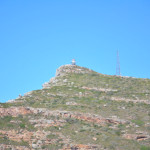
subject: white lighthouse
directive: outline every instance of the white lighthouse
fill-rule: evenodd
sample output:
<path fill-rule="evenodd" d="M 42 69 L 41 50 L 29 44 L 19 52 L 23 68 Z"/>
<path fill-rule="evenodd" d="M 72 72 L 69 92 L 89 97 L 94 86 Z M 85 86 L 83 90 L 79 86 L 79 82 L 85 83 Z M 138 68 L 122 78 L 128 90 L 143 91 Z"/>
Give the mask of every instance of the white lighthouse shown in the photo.
<path fill-rule="evenodd" d="M 76 63 L 75 59 L 72 59 L 72 65 L 76 65 Z"/>

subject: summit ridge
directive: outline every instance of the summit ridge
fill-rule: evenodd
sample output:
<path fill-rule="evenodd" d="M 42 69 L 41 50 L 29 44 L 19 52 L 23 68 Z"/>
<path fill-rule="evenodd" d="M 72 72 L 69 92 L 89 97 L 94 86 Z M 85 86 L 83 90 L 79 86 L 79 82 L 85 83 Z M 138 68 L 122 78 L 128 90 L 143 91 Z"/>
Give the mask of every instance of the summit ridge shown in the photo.
<path fill-rule="evenodd" d="M 49 82 L 45 82 L 42 86 L 44 88 L 50 88 L 52 84 L 58 82 L 58 77 L 66 75 L 70 73 L 81 74 L 90 73 L 88 74 L 95 72 L 90 69 L 83 67 L 82 67 L 75 65 L 68 64 L 66 65 L 61 66 L 56 70 L 56 74 L 55 77 L 51 78 Z"/>

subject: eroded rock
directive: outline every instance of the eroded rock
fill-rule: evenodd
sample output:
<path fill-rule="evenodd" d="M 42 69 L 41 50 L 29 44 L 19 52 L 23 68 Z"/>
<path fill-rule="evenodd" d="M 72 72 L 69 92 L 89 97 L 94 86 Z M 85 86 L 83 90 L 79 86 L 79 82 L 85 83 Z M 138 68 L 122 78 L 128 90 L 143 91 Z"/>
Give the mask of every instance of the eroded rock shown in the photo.
<path fill-rule="evenodd" d="M 11 107 L 9 108 L 0 108 L 0 115 L 1 117 L 6 116 L 12 116 L 17 117 L 15 116 L 22 115 L 30 114 L 33 112 L 29 109 L 24 107 Z"/>

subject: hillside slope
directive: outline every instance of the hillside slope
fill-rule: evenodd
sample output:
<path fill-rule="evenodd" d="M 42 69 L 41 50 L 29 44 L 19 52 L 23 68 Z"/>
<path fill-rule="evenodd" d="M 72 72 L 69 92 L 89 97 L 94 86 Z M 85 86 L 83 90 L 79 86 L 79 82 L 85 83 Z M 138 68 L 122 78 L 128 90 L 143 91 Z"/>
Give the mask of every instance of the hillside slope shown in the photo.
<path fill-rule="evenodd" d="M 108 150 L 150 150 L 150 79 L 143 79 L 131 78 L 116 76 L 104 75 L 83 67 L 71 65 L 64 65 L 57 69 L 55 77 L 48 82 L 43 84 L 43 89 L 32 91 L 8 103 L 0 104 L 0 149 L 31 150 L 29 149 L 61 150 Z"/>

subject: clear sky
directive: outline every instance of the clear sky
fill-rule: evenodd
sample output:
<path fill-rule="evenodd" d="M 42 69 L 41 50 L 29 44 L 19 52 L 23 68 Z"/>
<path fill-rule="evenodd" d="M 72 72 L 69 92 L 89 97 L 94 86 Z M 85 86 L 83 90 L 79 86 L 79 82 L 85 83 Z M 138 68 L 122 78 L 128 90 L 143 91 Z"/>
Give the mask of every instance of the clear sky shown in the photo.
<path fill-rule="evenodd" d="M 150 0 L 1 0 L 0 3 L 0 102 L 4 102 L 10 99 L 16 98 L 19 94 L 23 94 L 29 91 L 39 89 L 41 88 L 43 83 L 47 81 L 54 76 L 57 68 L 62 65 L 70 63 L 72 58 L 76 59 L 78 65 L 86 67 L 105 74 L 115 75 L 116 71 L 116 60 L 117 50 L 119 50 L 120 59 L 121 73 L 124 76 L 130 76 L 144 78 L 150 78 Z"/>

